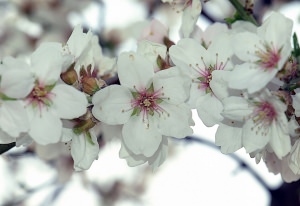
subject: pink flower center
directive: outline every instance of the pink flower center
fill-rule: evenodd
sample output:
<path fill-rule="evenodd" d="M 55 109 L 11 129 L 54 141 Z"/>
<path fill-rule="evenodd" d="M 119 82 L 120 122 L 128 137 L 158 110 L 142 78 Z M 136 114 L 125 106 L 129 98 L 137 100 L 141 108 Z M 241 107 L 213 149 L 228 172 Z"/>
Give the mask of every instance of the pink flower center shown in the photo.
<path fill-rule="evenodd" d="M 45 106 L 49 107 L 52 103 L 52 99 L 54 95 L 51 91 L 53 89 L 54 85 L 46 86 L 36 81 L 36 83 L 33 89 L 26 99 L 28 105 L 30 104 L 34 107 L 38 107 L 40 111 L 44 105 Z"/>
<path fill-rule="evenodd" d="M 252 115 L 252 119 L 258 130 L 262 129 L 261 128 L 265 129 L 265 130 L 269 128 L 273 121 L 276 119 L 277 115 L 276 111 L 272 104 L 266 101 L 262 102 L 256 102 L 254 103 L 255 107 Z"/>
<path fill-rule="evenodd" d="M 141 90 L 137 90 L 136 92 L 132 92 L 134 99 L 131 100 L 131 105 L 134 110 L 133 109 L 132 115 L 139 115 L 142 111 L 143 117 L 143 121 L 147 121 L 146 120 L 150 114 L 152 116 L 156 113 L 160 114 L 164 111 L 159 105 L 163 100 L 162 96 L 163 98 L 164 93 L 162 93 L 162 88 L 154 92 L 154 88 L 152 83 L 151 86 L 147 89 L 145 88 Z"/>
<path fill-rule="evenodd" d="M 212 93 L 212 89 L 210 87 L 210 82 L 212 79 L 212 72 L 215 70 L 224 70 L 224 69 L 226 66 L 229 59 L 224 63 L 225 62 L 218 62 L 218 54 L 216 54 L 216 60 L 214 64 L 212 65 L 211 63 L 208 67 L 204 61 L 203 57 L 201 57 L 202 63 L 203 61 L 204 68 L 201 68 L 197 63 L 195 68 L 196 72 L 200 75 L 197 78 L 192 80 L 194 83 L 198 83 L 198 89 L 203 90 L 207 93 Z M 190 66 L 192 66 L 191 64 Z"/>
<path fill-rule="evenodd" d="M 256 63 L 262 68 L 265 70 L 271 70 L 277 67 L 277 65 L 280 60 L 280 55 L 281 49 L 277 50 L 274 46 L 271 46 L 267 44 L 264 44 L 264 48 L 263 49 L 259 48 L 255 51 L 255 55 L 260 58 L 259 59 Z"/>

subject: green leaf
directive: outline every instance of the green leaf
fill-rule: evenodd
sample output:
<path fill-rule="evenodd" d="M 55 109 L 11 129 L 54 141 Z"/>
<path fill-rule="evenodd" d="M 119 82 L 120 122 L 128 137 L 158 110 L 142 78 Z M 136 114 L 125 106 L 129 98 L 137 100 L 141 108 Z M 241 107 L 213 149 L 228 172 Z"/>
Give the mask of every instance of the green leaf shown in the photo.
<path fill-rule="evenodd" d="M 229 0 L 230 2 L 236 10 L 236 14 L 234 15 L 233 22 L 237 20 L 242 20 L 250 22 L 257 26 L 258 26 L 258 24 L 254 17 L 253 16 L 253 15 L 248 12 L 240 2 L 239 0 Z"/>
<path fill-rule="evenodd" d="M 13 143 L 5 144 L 0 144 L 0 154 L 2 154 L 6 152 L 17 145 L 16 144 L 15 142 L 11 142 Z"/>
<path fill-rule="evenodd" d="M 293 36 L 293 44 L 294 48 L 292 52 L 292 55 L 297 58 L 298 57 L 300 56 L 300 48 L 296 33 L 294 33 Z"/>

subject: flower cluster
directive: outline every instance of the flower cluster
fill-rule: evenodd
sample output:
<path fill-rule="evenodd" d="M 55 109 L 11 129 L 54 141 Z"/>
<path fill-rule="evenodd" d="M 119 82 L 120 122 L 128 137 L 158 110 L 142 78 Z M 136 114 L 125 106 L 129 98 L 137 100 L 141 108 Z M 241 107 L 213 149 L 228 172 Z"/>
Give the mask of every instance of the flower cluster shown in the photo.
<path fill-rule="evenodd" d="M 98 37 L 90 31 L 84 33 L 80 25 L 75 27 L 66 44 L 54 43 L 42 43 L 27 59 L 23 58 L 3 57 L 0 66 L 0 144 L 15 142 L 19 145 L 28 145 L 33 141 L 42 145 L 65 142 L 70 148 L 75 170 L 88 169 L 98 155 L 97 127 L 102 124 L 120 125 L 121 147 L 119 155 L 131 166 L 147 163 L 154 169 L 160 166 L 167 158 L 169 137 L 183 138 L 193 133 L 192 109 L 196 109 L 199 117 L 207 127 L 218 125 L 215 140 L 216 145 L 220 146 L 222 153 L 231 153 L 243 148 L 258 162 L 262 159 L 272 173 L 280 173 L 285 181 L 290 182 L 300 179 L 300 104 L 299 61 L 300 51 L 296 36 L 294 38 L 294 49 L 291 44 L 293 22 L 281 14 L 274 12 L 259 26 L 243 21 L 236 21 L 229 26 L 224 23 L 214 23 L 203 31 L 195 25 L 202 8 L 200 0 L 164 1 L 171 4 L 174 8 L 179 6 L 182 13 L 181 39 L 175 43 L 169 39 L 166 27 L 155 19 L 143 30 L 137 44 L 137 50 L 120 53 L 116 59 L 103 56 Z M 119 81 L 114 85 L 108 80 L 117 74 Z"/>

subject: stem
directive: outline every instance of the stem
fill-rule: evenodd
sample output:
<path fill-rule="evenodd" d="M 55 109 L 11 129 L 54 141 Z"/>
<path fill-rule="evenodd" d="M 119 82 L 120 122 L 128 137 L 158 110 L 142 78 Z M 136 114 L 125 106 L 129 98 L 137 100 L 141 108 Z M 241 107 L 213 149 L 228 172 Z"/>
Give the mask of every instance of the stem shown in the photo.
<path fill-rule="evenodd" d="M 241 3 L 237 0 L 229 0 L 232 5 L 233 5 L 237 12 L 243 20 L 248 21 L 252 23 L 257 26 L 258 26 L 258 24 L 254 17 L 247 12 L 245 10 Z"/>

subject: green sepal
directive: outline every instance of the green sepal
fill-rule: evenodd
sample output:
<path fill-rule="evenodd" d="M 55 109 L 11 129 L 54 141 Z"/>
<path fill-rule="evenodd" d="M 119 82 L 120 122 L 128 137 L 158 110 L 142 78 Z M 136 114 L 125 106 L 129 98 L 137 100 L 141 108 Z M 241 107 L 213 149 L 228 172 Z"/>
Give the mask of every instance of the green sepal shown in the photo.
<path fill-rule="evenodd" d="M 140 114 L 141 110 L 139 107 L 135 107 L 133 110 L 133 111 L 131 115 L 131 116 L 138 115 Z"/>
<path fill-rule="evenodd" d="M 202 77 L 198 77 L 197 79 L 202 82 L 205 82 L 206 80 L 206 78 L 201 76 Z"/>
<path fill-rule="evenodd" d="M 51 85 L 47 85 L 46 84 L 45 89 L 48 93 L 50 91 L 55 87 L 56 83 L 55 83 Z"/>
<path fill-rule="evenodd" d="M 14 101 L 18 99 L 9 97 L 2 93 L 0 93 L 0 99 L 4 100 L 5 101 Z"/>
<path fill-rule="evenodd" d="M 163 99 L 156 99 L 155 102 L 157 104 L 159 104 L 163 102 Z"/>
<path fill-rule="evenodd" d="M 154 111 L 152 109 L 148 111 L 148 114 L 152 116 L 154 115 Z"/>
<path fill-rule="evenodd" d="M 134 99 L 137 99 L 139 95 L 139 93 L 137 92 L 131 92 L 132 95 Z"/>
<path fill-rule="evenodd" d="M 74 134 L 79 135 L 84 131 L 79 127 L 74 127 L 72 131 L 73 131 Z"/>
<path fill-rule="evenodd" d="M 164 61 L 160 55 L 159 54 L 156 60 L 156 64 L 157 63 L 159 69 L 162 70 L 163 69 Z"/>
<path fill-rule="evenodd" d="M 149 94 L 154 93 L 154 86 L 152 82 L 150 86 L 147 90 L 147 93 L 151 93 Z"/>
<path fill-rule="evenodd" d="M 90 132 L 86 132 L 85 134 L 87 134 L 85 136 L 87 140 L 90 144 L 95 145 L 95 144 L 92 140 L 92 138 Z"/>

